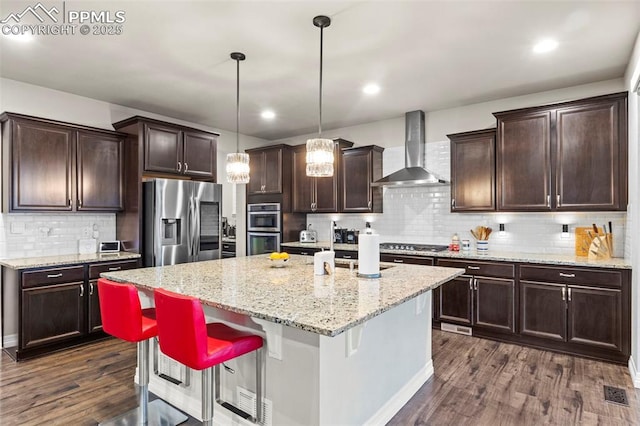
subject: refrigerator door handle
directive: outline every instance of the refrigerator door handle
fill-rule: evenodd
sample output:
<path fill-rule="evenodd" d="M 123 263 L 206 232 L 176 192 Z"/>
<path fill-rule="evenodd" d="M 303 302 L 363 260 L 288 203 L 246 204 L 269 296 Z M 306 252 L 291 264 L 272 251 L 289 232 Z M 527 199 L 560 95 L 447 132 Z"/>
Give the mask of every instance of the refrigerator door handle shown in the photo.
<path fill-rule="evenodd" d="M 198 258 L 200 250 L 201 228 L 200 222 L 201 218 L 200 203 L 196 197 L 194 200 L 194 235 L 194 245 L 193 252 L 195 260 L 199 260 Z"/>
<path fill-rule="evenodd" d="M 193 255 L 192 250 L 193 243 L 192 242 L 192 209 L 193 211 L 192 202 L 192 198 L 190 197 L 188 202 L 188 206 L 186 218 L 187 222 L 185 229 L 186 229 L 187 249 L 188 253 L 186 254 L 190 257 Z M 192 261 L 191 257 L 188 261 Z"/>

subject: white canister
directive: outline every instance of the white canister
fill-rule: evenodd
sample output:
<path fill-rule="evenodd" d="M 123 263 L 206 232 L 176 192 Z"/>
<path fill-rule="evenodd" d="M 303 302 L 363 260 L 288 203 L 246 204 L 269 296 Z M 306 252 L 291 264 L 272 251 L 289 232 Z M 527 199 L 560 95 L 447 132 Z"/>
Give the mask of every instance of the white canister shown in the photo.
<path fill-rule="evenodd" d="M 480 240 L 476 241 L 476 246 L 477 252 L 480 254 L 489 252 L 488 251 L 488 245 L 489 241 L 487 240 Z"/>
<path fill-rule="evenodd" d="M 465 239 L 461 241 L 461 249 L 464 251 L 469 251 L 470 249 L 470 241 L 466 239 Z"/>

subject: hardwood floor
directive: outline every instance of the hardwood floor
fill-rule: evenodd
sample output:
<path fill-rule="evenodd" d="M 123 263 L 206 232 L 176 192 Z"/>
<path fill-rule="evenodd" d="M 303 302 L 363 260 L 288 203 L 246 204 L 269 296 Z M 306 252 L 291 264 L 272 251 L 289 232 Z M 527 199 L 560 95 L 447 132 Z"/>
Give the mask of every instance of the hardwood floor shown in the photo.
<path fill-rule="evenodd" d="M 436 374 L 391 421 L 388 425 L 579 425 L 640 425 L 640 392 L 634 389 L 626 367 L 471 337 L 433 330 L 433 355 Z M 3 352 L 0 358 L 0 425 L 93 425 L 134 407 L 137 401 L 132 379 L 135 369 L 136 345 L 113 339 L 108 340 L 32 360 L 15 363 Z M 629 402 L 629 407 L 604 402 L 603 389 L 604 384 L 626 389 Z M 191 418 L 187 424 L 199 424 Z"/>

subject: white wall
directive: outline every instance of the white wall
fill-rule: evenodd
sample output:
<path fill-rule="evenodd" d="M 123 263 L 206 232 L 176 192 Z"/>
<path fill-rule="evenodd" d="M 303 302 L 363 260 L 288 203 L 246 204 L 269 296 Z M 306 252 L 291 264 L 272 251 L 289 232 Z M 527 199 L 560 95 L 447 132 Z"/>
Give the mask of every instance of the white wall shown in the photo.
<path fill-rule="evenodd" d="M 245 197 L 244 187 L 238 187 L 238 195 L 236 201 L 236 215 L 233 215 L 232 197 L 233 185 L 227 183 L 225 175 L 225 162 L 227 153 L 236 152 L 236 133 L 232 132 L 126 107 L 13 80 L 2 78 L 0 82 L 0 111 L 7 111 L 83 125 L 112 130 L 112 123 L 137 115 L 148 117 L 219 133 L 217 149 L 217 181 L 223 184 L 223 216 L 227 216 L 232 224 L 238 224 L 238 253 L 244 253 L 245 224 Z M 38 232 L 29 231 L 23 240 L 16 234 L 10 234 L 10 222 L 14 220 L 11 214 L 2 214 L 0 220 L 4 223 L 5 235 L 12 235 L 11 240 L 12 247 L 7 247 L 7 239 L 0 236 L 0 256 L 18 257 L 28 255 L 34 256 L 53 254 L 62 254 L 68 252 L 69 247 L 55 248 L 52 244 L 50 253 L 45 248 L 29 251 L 33 243 L 32 239 L 41 237 Z M 266 145 L 267 141 L 248 136 L 240 135 L 240 150 Z M 57 215 L 57 221 L 62 223 L 76 221 L 78 215 Z M 33 217 L 36 222 L 41 221 L 38 214 L 31 215 L 19 214 L 23 218 Z M 16 251 L 12 250 L 14 244 L 18 244 L 21 248 Z M 58 229 L 68 229 L 65 225 Z"/>
<path fill-rule="evenodd" d="M 635 47 L 624 78 L 626 87 L 629 92 L 629 159 L 629 190 L 628 233 L 635 236 L 630 242 L 627 258 L 631 263 L 633 268 L 632 281 L 632 335 L 631 358 L 629 365 L 635 387 L 640 387 L 640 374 L 638 370 L 640 358 L 640 278 L 638 272 L 640 268 L 640 239 L 639 235 L 640 217 L 640 177 L 637 166 L 640 162 L 640 100 L 638 92 L 632 93 L 640 83 L 640 33 L 636 40 Z"/>

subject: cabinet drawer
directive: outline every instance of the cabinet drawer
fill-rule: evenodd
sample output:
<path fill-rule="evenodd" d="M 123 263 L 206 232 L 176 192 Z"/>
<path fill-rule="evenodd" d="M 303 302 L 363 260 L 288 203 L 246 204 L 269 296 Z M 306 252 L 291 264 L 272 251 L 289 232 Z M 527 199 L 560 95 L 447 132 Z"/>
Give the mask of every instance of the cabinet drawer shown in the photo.
<path fill-rule="evenodd" d="M 336 250 L 335 253 L 335 258 L 340 259 L 357 259 L 358 257 L 358 252 L 356 251 L 340 250 Z"/>
<path fill-rule="evenodd" d="M 100 274 L 104 272 L 111 272 L 121 270 L 134 269 L 138 267 L 138 260 L 128 260 L 130 261 L 111 262 L 92 264 L 89 267 L 89 279 L 96 279 L 100 278 Z"/>
<path fill-rule="evenodd" d="M 307 248 L 297 247 L 282 247 L 282 249 L 290 254 L 307 255 L 313 255 L 317 252 L 321 251 L 320 249 L 311 247 Z"/>
<path fill-rule="evenodd" d="M 380 261 L 385 262 L 395 263 L 418 264 L 422 265 L 433 266 L 433 258 L 428 257 L 405 255 L 381 254 L 380 257 Z"/>
<path fill-rule="evenodd" d="M 235 252 L 236 250 L 236 244 L 234 243 L 227 243 L 223 242 L 222 245 L 222 251 L 229 252 Z"/>
<path fill-rule="evenodd" d="M 521 265 L 519 269 L 519 276 L 521 280 L 551 282 L 565 284 L 596 285 L 602 285 L 610 287 L 622 287 L 622 271 L 618 271 L 564 267 L 550 267 Z"/>
<path fill-rule="evenodd" d="M 465 268 L 465 275 L 486 276 L 505 278 L 513 278 L 515 275 L 515 267 L 513 264 L 505 263 L 469 261 L 442 259 L 438 259 L 437 264 L 440 266 L 446 267 Z"/>
<path fill-rule="evenodd" d="M 22 272 L 22 282 L 23 288 L 35 287 L 38 286 L 80 281 L 84 281 L 84 265 L 80 266 L 59 268 L 54 268 L 42 270 Z"/>

